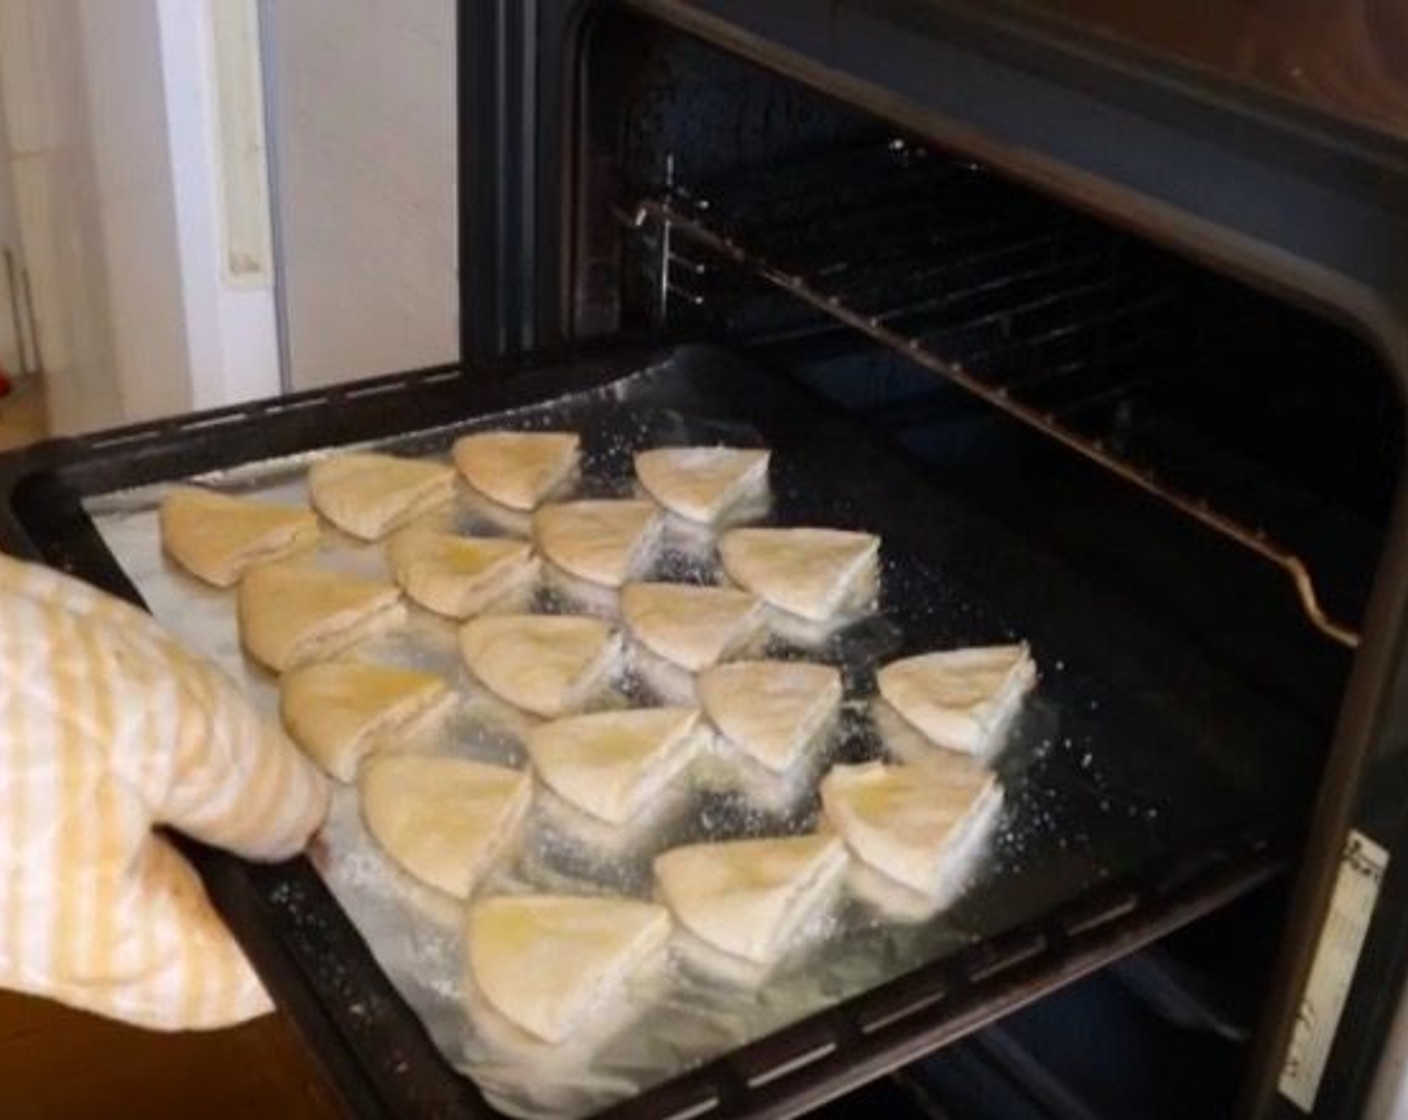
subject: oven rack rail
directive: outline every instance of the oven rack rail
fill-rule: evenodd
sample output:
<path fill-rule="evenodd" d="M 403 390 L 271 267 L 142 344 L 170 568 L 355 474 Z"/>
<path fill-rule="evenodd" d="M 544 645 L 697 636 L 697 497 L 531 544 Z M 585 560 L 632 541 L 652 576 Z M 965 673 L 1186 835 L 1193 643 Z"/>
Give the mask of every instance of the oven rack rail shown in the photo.
<path fill-rule="evenodd" d="M 677 245 L 679 236 L 797 299 L 842 325 L 860 332 L 1158 500 L 1280 570 L 1291 583 L 1307 621 L 1327 638 L 1349 649 L 1357 648 L 1361 636 L 1355 627 L 1331 615 L 1322 603 L 1313 571 L 1301 556 L 1269 535 L 1217 509 L 1204 498 L 1185 492 L 1160 477 L 1154 469 L 1134 464 L 1111 451 L 1103 440 L 1085 435 L 1047 411 L 1013 394 L 1011 384 L 987 382 L 964 364 L 937 353 L 923 337 L 909 335 L 895 328 L 893 315 L 871 315 L 852 306 L 840 295 L 824 292 L 811 277 L 779 267 L 771 259 L 708 223 L 706 208 L 692 206 L 686 197 L 645 198 L 619 216 L 633 227 L 644 228 L 655 222 L 663 245 Z"/>

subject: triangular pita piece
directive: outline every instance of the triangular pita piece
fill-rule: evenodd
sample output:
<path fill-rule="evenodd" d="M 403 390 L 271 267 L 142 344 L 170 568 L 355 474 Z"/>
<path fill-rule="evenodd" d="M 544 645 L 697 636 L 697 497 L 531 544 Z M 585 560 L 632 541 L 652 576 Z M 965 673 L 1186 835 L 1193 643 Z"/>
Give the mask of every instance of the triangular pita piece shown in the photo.
<path fill-rule="evenodd" d="M 514 834 L 531 794 L 531 780 L 525 772 L 456 757 L 381 751 L 364 760 L 358 776 L 362 815 L 369 832 L 397 864 L 416 878 L 456 898 L 467 898 L 490 864 Z"/>
<path fill-rule="evenodd" d="M 679 922 L 705 943 L 730 956 L 761 965 L 774 964 L 792 944 L 802 924 L 814 914 L 817 903 L 828 896 L 846 862 L 845 847 L 834 834 L 817 834 L 773 839 L 747 839 L 689 845 L 668 851 L 655 858 L 654 871 L 660 894 Z"/>
<path fill-rule="evenodd" d="M 843 694 L 840 672 L 832 666 L 792 661 L 743 661 L 713 667 L 700 675 L 696 683 L 699 699 L 711 721 L 725 739 L 771 770 L 780 773 L 789 769 L 837 712 Z"/>
<path fill-rule="evenodd" d="M 472 487 L 487 498 L 513 509 L 532 510 L 569 477 L 576 468 L 579 455 L 579 437 L 573 432 L 518 432 L 496 431 L 468 435 L 454 442 L 452 454 L 458 469 Z"/>
<path fill-rule="evenodd" d="M 653 449 L 638 453 L 634 460 L 636 473 L 644 489 L 664 508 L 688 520 L 710 524 L 747 496 L 760 492 L 766 483 L 769 458 L 767 450 L 701 446 Z"/>
<path fill-rule="evenodd" d="M 553 1044 L 564 1041 L 595 1014 L 647 960 L 663 948 L 671 933 L 669 913 L 661 906 L 628 898 L 526 895 L 490 897 L 471 906 L 466 933 L 468 970 L 474 985 L 495 1010 L 531 1035 Z"/>
<path fill-rule="evenodd" d="M 757 634 L 763 622 L 762 602 L 755 595 L 734 589 L 682 584 L 653 583 L 628 583 L 621 591 L 621 615 L 632 636 L 654 654 L 695 673 L 736 651 Z"/>
<path fill-rule="evenodd" d="M 467 537 L 412 528 L 397 533 L 388 543 L 388 556 L 395 580 L 413 601 L 439 614 L 463 620 L 514 591 L 525 587 L 536 578 L 539 566 L 528 542 L 501 538 Z"/>
<path fill-rule="evenodd" d="M 1026 643 L 1008 645 L 964 648 L 915 656 L 890 663 L 877 672 L 877 684 L 881 696 L 935 745 L 958 751 L 984 755 L 999 737 L 1025 693 L 1036 683 L 1036 667 Z"/>
<path fill-rule="evenodd" d="M 533 537 L 543 556 L 569 574 L 595 584 L 617 588 L 640 570 L 659 535 L 660 525 L 657 507 L 651 502 L 628 500 L 585 500 L 544 506 L 533 517 Z"/>
<path fill-rule="evenodd" d="M 689 764 L 700 741 L 698 734 L 699 711 L 687 708 L 648 708 L 599 712 L 562 719 L 540 725 L 529 733 L 524 744 L 535 770 L 544 783 L 566 801 L 594 817 L 615 824 L 625 823 L 649 806 Z"/>
<path fill-rule="evenodd" d="M 619 651 L 619 637 L 609 624 L 598 618 L 573 615 L 500 615 L 475 618 L 460 629 L 460 648 L 466 664 L 475 677 L 505 701 L 533 714 L 549 718 L 561 717 L 584 701 L 609 673 Z"/>
<path fill-rule="evenodd" d="M 430 673 L 348 661 L 330 661 L 311 664 L 289 671 L 280 680 L 280 716 L 291 737 L 330 775 L 345 783 L 354 780 L 361 759 L 375 748 L 392 745 L 392 736 L 447 709 L 454 695 L 442 679 Z"/>
<path fill-rule="evenodd" d="M 873 596 L 880 538 L 867 533 L 820 528 L 745 528 L 728 531 L 721 539 L 720 552 L 725 572 L 737 583 L 782 610 L 813 621 L 823 621 L 862 605 Z"/>
<path fill-rule="evenodd" d="M 315 660 L 329 658 L 363 639 L 400 624 L 406 617 L 400 594 L 394 585 L 312 568 L 281 564 L 266 564 L 249 569 L 239 586 L 236 603 L 240 637 L 246 651 L 262 664 L 278 672 Z"/>
<path fill-rule="evenodd" d="M 820 784 L 824 815 L 856 858 L 886 876 L 922 894 L 933 895 L 942 889 L 946 873 L 994 819 L 1001 800 L 1001 788 L 993 775 L 967 759 L 953 754 L 940 761 L 918 765 L 893 766 L 878 762 L 833 767 Z"/>
<path fill-rule="evenodd" d="M 160 533 L 166 552 L 191 574 L 217 587 L 230 587 L 254 564 L 282 559 L 315 543 L 319 530 L 316 516 L 306 509 L 276 505 L 190 487 L 181 487 L 165 495 L 159 509 Z"/>
<path fill-rule="evenodd" d="M 352 453 L 333 456 L 314 463 L 307 477 L 313 507 L 337 527 L 362 540 L 378 540 L 399 526 L 448 502 L 453 494 L 455 471 L 444 464 L 372 453 Z"/>

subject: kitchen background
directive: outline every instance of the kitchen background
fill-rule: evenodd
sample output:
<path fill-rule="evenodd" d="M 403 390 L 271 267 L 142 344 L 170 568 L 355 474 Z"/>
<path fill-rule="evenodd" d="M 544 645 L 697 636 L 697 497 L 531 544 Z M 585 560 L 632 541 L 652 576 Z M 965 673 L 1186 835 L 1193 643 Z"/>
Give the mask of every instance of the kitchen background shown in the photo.
<path fill-rule="evenodd" d="M 455 359 L 457 352 L 453 0 L 0 0 L 0 242 L 12 259 L 15 284 L 0 270 L 0 365 L 16 389 L 0 401 L 0 443 L 13 442 L 44 417 L 58 435 Z M 21 374 L 43 362 L 43 380 Z"/>

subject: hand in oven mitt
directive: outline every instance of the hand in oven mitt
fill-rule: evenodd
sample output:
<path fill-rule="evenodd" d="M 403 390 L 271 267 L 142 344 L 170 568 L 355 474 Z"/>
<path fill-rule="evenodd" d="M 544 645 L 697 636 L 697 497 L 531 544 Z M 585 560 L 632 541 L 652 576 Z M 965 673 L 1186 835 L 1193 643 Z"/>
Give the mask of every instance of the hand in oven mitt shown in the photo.
<path fill-rule="evenodd" d="M 194 870 L 153 825 L 164 824 L 251 858 L 275 861 L 300 851 L 325 816 L 328 792 L 320 774 L 275 727 L 263 720 L 218 668 L 189 654 L 147 614 L 64 575 L 0 556 L 0 984 L 141 1025 L 161 1029 L 212 1028 L 250 1019 L 271 1007 L 262 986 L 210 903 Z"/>

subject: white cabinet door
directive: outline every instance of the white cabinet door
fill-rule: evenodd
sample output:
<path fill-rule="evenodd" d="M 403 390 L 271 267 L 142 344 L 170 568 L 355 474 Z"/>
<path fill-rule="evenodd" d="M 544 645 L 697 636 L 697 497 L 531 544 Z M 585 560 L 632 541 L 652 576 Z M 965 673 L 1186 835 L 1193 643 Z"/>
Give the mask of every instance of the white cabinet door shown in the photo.
<path fill-rule="evenodd" d="M 268 104 L 274 151 L 272 176 L 283 322 L 285 374 L 291 388 L 300 389 L 454 360 L 458 354 L 454 0 L 265 0 L 262 7 Z"/>

